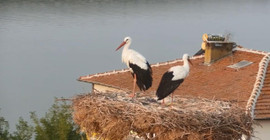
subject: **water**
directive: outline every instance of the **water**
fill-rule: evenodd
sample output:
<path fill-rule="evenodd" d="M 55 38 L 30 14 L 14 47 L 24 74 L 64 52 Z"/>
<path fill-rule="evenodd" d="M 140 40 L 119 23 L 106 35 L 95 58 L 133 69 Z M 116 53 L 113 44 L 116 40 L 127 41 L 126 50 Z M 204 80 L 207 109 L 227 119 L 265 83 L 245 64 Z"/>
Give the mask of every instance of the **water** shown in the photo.
<path fill-rule="evenodd" d="M 92 1 L 76 0 L 50 0 L 36 1 L 26 0 L 18 1 L 14 0 L 8 1 L 0 0 L 0 100 L 1 116 L 4 116 L 10 123 L 11 130 L 15 130 L 15 124 L 20 116 L 28 119 L 30 111 L 36 111 L 39 115 L 43 115 L 54 102 L 54 97 L 64 97 L 69 98 L 77 94 L 90 91 L 90 84 L 77 82 L 76 79 L 80 76 L 117 69 L 121 69 L 126 67 L 121 61 L 121 52 L 114 52 L 125 36 L 131 36 L 133 40 L 131 47 L 145 56 L 150 63 L 160 62 L 175 59 L 181 57 L 183 53 L 194 54 L 200 47 L 202 33 L 212 33 L 216 34 L 231 33 L 234 41 L 243 46 L 248 48 L 270 52 L 269 42 L 270 8 L 270 2 L 266 0 L 251 1 L 243 0 L 236 1 L 234 0 L 225 1 L 205 0 L 141 0 L 137 1 L 119 0 L 90 0 Z"/>

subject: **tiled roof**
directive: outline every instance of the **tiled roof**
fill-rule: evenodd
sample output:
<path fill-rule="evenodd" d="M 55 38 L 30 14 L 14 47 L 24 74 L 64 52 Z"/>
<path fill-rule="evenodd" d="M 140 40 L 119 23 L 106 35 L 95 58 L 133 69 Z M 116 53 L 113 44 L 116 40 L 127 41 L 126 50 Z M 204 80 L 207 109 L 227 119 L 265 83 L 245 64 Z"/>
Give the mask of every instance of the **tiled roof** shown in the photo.
<path fill-rule="evenodd" d="M 201 97 L 211 99 L 227 100 L 237 102 L 241 108 L 250 108 L 254 109 L 258 97 L 258 101 L 255 113 L 257 118 L 258 114 L 260 114 L 262 118 L 269 117 L 270 119 L 270 109 L 266 108 L 270 106 L 270 89 L 269 84 L 270 80 L 269 67 L 267 68 L 266 77 L 264 81 L 264 86 L 262 89 L 262 93 L 258 92 L 258 85 L 261 86 L 261 83 L 258 84 L 258 72 L 260 72 L 259 68 L 263 67 L 260 63 L 268 54 L 264 52 L 255 51 L 242 48 L 236 48 L 232 56 L 225 57 L 209 66 L 203 64 L 204 56 L 193 57 L 191 60 L 193 64 L 190 68 L 190 74 L 174 93 L 176 95 L 194 97 Z M 84 82 L 95 83 L 103 85 L 108 85 L 128 91 L 132 91 L 133 79 L 128 69 L 123 70 L 119 70 L 80 77 L 78 80 Z M 163 73 L 173 66 L 182 64 L 183 63 L 181 59 L 170 61 L 151 65 L 153 72 L 153 82 L 152 87 L 145 92 L 145 95 L 150 94 L 154 94 L 157 88 Z M 242 61 L 243 59 L 254 63 L 240 69 L 233 69 L 226 66 Z M 138 93 L 140 91 L 136 88 Z"/>
<path fill-rule="evenodd" d="M 258 119 L 270 119 L 270 63 L 269 58 L 270 60 L 270 55 L 268 55 L 269 57 L 268 62 L 269 60 L 267 68 L 266 66 L 265 76 L 263 81 L 263 85 L 261 89 L 261 92 L 257 100 L 255 108 L 255 118 Z"/>

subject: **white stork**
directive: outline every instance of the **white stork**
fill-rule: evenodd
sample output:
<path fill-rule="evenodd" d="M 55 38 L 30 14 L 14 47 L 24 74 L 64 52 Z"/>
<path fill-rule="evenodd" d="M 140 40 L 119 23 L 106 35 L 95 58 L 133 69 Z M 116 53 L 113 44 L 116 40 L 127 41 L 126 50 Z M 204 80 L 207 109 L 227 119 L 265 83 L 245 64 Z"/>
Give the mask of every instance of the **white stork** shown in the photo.
<path fill-rule="evenodd" d="M 133 92 L 129 95 L 133 98 L 135 95 L 135 84 L 136 82 L 141 91 L 144 91 L 148 89 L 152 86 L 152 70 L 149 64 L 145 58 L 139 53 L 131 49 L 129 49 L 129 47 L 132 41 L 130 37 L 125 37 L 124 40 L 116 50 L 116 51 L 120 49 L 120 48 L 124 46 L 124 48 L 122 52 L 122 62 L 126 64 L 129 69 L 130 67 L 131 75 L 132 73 L 134 83 L 133 84 Z"/>
<path fill-rule="evenodd" d="M 188 54 L 184 54 L 183 57 L 184 64 L 181 66 L 176 66 L 172 67 L 167 71 L 164 73 L 161 80 L 158 88 L 156 94 L 158 98 L 158 100 L 162 100 L 163 98 L 163 105 L 164 103 L 164 98 L 171 94 L 172 94 L 172 101 L 170 102 L 173 102 L 173 93 L 175 89 L 179 87 L 179 86 L 184 80 L 188 75 L 190 70 L 188 62 L 189 62 L 192 64 L 189 58 Z"/>

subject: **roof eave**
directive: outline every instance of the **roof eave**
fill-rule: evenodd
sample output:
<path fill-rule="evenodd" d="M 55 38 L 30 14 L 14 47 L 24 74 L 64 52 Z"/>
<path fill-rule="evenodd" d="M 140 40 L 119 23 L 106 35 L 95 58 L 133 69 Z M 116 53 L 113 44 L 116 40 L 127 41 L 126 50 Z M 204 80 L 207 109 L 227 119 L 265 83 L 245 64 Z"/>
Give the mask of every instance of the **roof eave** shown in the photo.
<path fill-rule="evenodd" d="M 129 90 L 128 89 L 124 89 L 120 87 L 107 84 L 99 82 L 88 80 L 82 80 L 79 78 L 80 79 L 76 79 L 80 82 L 91 83 L 93 86 L 95 84 L 105 86 L 112 88 L 113 88 L 127 92 L 129 92 Z"/>

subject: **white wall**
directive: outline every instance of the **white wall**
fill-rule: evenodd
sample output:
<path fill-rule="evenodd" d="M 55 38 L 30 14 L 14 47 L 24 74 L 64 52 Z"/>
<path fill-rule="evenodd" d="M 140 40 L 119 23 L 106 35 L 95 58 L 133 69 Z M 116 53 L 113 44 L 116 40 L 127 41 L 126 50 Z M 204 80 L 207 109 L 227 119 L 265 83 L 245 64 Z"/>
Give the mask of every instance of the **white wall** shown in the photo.
<path fill-rule="evenodd" d="M 125 93 L 125 91 L 111 87 L 101 85 L 97 84 L 93 84 L 94 87 L 93 88 L 98 91 L 101 92 L 110 92 L 121 93 Z"/>
<path fill-rule="evenodd" d="M 255 120 L 262 126 L 256 125 L 254 125 L 254 135 L 256 137 L 251 139 L 253 140 L 270 140 L 270 120 Z"/>

